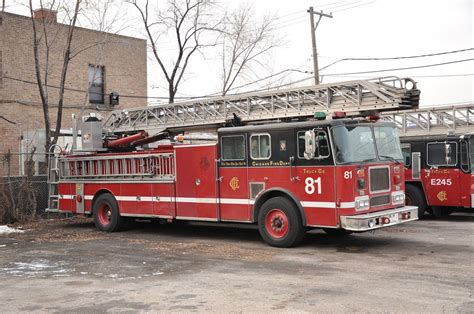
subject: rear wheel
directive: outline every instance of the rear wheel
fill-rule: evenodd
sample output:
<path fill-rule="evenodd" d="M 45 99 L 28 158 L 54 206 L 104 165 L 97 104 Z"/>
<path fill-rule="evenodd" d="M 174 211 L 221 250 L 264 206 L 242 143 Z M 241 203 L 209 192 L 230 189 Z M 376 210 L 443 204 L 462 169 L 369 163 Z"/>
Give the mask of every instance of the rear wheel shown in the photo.
<path fill-rule="evenodd" d="M 426 212 L 428 208 L 425 197 L 422 190 L 414 185 L 408 184 L 407 183 L 405 188 L 406 200 L 406 204 L 408 205 L 417 206 L 418 208 L 418 216 L 420 219 L 424 217 Z"/>
<path fill-rule="evenodd" d="M 264 241 L 268 243 L 269 245 L 277 247 L 290 247 L 298 244 L 304 237 L 305 230 L 302 224 L 302 220 L 296 206 L 289 200 L 283 197 L 276 197 L 268 200 L 261 206 L 258 217 L 258 224 L 260 233 Z"/>
<path fill-rule="evenodd" d="M 119 209 L 117 202 L 113 196 L 109 193 L 105 193 L 97 197 L 93 205 L 93 215 L 95 224 L 97 229 L 103 231 L 110 232 L 119 231 L 123 228 L 125 221 L 124 217 L 120 216 Z"/>

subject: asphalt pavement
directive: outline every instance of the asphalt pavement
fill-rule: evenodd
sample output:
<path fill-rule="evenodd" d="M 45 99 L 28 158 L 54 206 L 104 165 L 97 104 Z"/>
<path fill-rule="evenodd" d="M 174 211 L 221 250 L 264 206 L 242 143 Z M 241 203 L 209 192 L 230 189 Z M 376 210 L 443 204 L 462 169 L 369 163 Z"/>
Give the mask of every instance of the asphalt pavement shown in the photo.
<path fill-rule="evenodd" d="M 380 230 L 374 233 L 355 234 L 345 237 L 330 236 L 318 230 L 310 231 L 301 245 L 290 249 L 271 248 L 263 242 L 254 226 L 192 224 L 162 225 L 144 222 L 130 230 L 118 233 L 104 233 L 96 231 L 90 219 L 78 218 L 42 220 L 24 225 L 25 232 L 0 235 L 0 289 L 2 312 L 69 312 L 82 313 L 113 312 L 251 312 L 405 312 L 430 313 L 455 312 L 466 313 L 474 311 L 474 213 L 457 213 L 443 219 L 429 219 Z"/>

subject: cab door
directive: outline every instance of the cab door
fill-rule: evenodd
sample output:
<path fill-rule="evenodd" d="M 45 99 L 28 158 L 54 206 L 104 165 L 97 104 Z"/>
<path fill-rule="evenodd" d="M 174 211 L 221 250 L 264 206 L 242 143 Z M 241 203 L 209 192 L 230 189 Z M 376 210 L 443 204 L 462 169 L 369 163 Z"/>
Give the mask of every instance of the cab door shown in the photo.
<path fill-rule="evenodd" d="M 460 169 L 458 168 L 459 160 L 459 143 L 452 141 L 447 141 L 445 142 L 427 142 L 427 164 L 428 168 L 424 174 L 424 180 L 427 187 L 427 192 L 428 204 L 431 206 L 461 206 L 460 187 Z"/>
<path fill-rule="evenodd" d="M 225 133 L 219 137 L 219 181 L 220 203 L 220 219 L 224 221 L 235 221 L 246 222 L 251 221 L 251 217 L 252 203 L 249 198 L 248 169 L 248 163 L 246 151 L 248 147 L 246 133 L 238 134 L 234 133 L 228 134 Z"/>
<path fill-rule="evenodd" d="M 460 163 L 459 184 L 460 188 L 459 193 L 461 206 L 469 208 L 473 208 L 473 202 L 474 200 L 472 191 L 473 189 L 474 179 L 471 167 L 472 161 L 470 161 L 470 151 L 469 144 L 468 140 L 460 140 Z M 474 152 L 471 152 L 472 155 Z"/>

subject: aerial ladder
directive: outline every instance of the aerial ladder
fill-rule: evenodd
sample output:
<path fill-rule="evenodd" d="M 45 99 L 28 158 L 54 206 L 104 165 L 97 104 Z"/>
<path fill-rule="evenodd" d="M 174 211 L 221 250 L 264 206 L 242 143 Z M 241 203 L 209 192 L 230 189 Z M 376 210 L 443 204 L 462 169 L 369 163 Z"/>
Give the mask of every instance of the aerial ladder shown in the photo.
<path fill-rule="evenodd" d="M 316 111 L 328 113 L 339 111 L 345 112 L 349 116 L 356 116 L 387 111 L 414 109 L 418 107 L 420 91 L 416 88 L 416 84 L 411 78 L 385 77 L 368 80 L 358 80 L 309 86 L 239 94 L 219 97 L 196 99 L 171 104 L 150 106 L 143 108 L 113 111 L 105 121 L 104 127 L 112 132 L 128 132 L 140 130 L 155 131 L 177 128 L 207 128 L 222 125 L 233 119 L 237 119 L 243 123 L 254 123 L 260 121 L 279 120 L 312 117 Z"/>
<path fill-rule="evenodd" d="M 397 126 L 401 137 L 437 135 L 460 134 L 465 134 L 474 132 L 474 103 L 454 106 L 429 107 L 413 109 L 399 110 L 381 113 L 381 118 L 386 121 L 394 122 Z"/>

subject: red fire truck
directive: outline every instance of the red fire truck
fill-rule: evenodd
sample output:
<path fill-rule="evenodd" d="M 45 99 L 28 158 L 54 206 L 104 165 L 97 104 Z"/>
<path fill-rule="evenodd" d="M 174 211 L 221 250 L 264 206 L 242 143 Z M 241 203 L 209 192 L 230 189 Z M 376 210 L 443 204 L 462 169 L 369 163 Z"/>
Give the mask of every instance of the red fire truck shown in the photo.
<path fill-rule="evenodd" d="M 420 218 L 427 212 L 436 217 L 447 215 L 459 208 L 474 208 L 474 176 L 472 172 L 474 165 L 474 137 L 468 134 L 447 136 L 440 135 L 421 137 L 402 137 L 402 150 L 405 157 L 406 194 L 407 198 L 407 203 L 418 206 Z"/>
<path fill-rule="evenodd" d="M 89 118 L 82 123 L 82 141 L 89 151 L 58 155 L 50 168 L 56 172 L 57 194 L 52 194 L 51 199 L 57 198 L 57 211 L 92 216 L 98 229 L 110 232 L 120 230 L 127 219 L 141 217 L 174 220 L 256 223 L 263 239 L 272 246 L 289 247 L 297 244 L 309 228 L 321 228 L 330 233 L 364 232 L 415 220 L 419 217 L 417 207 L 405 205 L 403 159 L 395 124 L 364 119 L 325 119 L 322 113 L 321 120 L 226 127 L 218 129 L 217 143 L 192 145 L 171 142 L 147 149 L 144 145 L 163 138 L 165 133 L 150 137 L 144 132 L 118 138 L 106 137 L 102 132 L 102 121 Z"/>
<path fill-rule="evenodd" d="M 416 205 L 419 209 L 419 218 L 428 213 L 436 217 L 450 214 L 453 210 L 466 209 L 472 209 L 474 205 L 474 177 L 473 173 L 474 161 L 474 105 L 458 105 L 446 107 L 422 108 L 383 114 L 385 120 L 396 123 L 401 134 L 401 142 L 405 165 L 406 192 L 407 204 Z"/>

